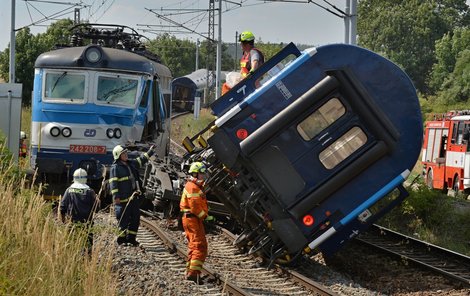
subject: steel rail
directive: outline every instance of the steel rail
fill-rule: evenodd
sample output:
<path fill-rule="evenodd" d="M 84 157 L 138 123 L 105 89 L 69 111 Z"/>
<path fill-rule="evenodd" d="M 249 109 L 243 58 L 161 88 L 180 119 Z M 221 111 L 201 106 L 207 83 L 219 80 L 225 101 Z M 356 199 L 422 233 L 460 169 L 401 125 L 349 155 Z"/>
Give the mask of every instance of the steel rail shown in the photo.
<path fill-rule="evenodd" d="M 388 229 L 374 224 L 368 231 L 361 234 L 355 238 L 356 241 L 378 249 L 403 259 L 407 260 L 425 268 L 441 274 L 451 279 L 456 280 L 470 286 L 470 257 L 449 250 Z"/>
<path fill-rule="evenodd" d="M 316 282 L 309 278 L 308 278 L 297 272 L 281 266 L 279 265 L 274 265 L 274 267 L 278 272 L 283 274 L 287 276 L 297 283 L 299 284 L 308 290 L 313 292 L 319 296 L 333 296 L 338 295 L 326 287 Z M 236 240 L 236 236 L 225 228 L 218 227 L 232 242 Z"/>
<path fill-rule="evenodd" d="M 177 246 L 169 236 L 157 225 L 147 218 L 141 217 L 141 221 L 142 225 L 155 233 L 164 243 L 168 248 L 171 253 L 177 253 L 181 258 L 186 259 L 187 255 L 185 251 L 181 248 Z M 248 292 L 234 284 L 230 281 L 222 277 L 212 270 L 204 266 L 202 272 L 214 278 L 220 285 L 224 286 L 224 289 L 231 295 L 240 296 L 253 295 Z"/>

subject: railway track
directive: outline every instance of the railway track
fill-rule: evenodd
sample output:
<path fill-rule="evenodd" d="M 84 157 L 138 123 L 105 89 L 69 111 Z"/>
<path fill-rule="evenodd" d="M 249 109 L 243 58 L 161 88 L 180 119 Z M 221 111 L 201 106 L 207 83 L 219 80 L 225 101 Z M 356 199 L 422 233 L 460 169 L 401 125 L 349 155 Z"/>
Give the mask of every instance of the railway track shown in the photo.
<path fill-rule="evenodd" d="M 205 279 L 204 281 L 209 283 L 204 285 L 208 289 L 207 294 L 216 295 L 336 295 L 335 293 L 310 279 L 303 276 L 297 272 L 276 269 L 270 270 L 258 266 L 258 261 L 251 257 L 240 253 L 238 249 L 232 245 L 233 238 L 226 230 L 220 230 L 219 234 L 208 234 L 209 246 L 210 246 L 209 255 L 206 261 L 203 272 Z M 178 254 L 184 260 L 180 260 L 181 265 L 178 267 L 183 274 L 185 268 L 183 263 L 187 253 L 185 240 L 180 231 L 172 231 L 167 228 L 164 221 L 152 220 L 148 218 L 141 218 L 142 226 L 147 229 L 147 233 L 151 232 L 158 236 L 162 242 L 170 252 Z M 139 238 L 145 248 L 152 250 L 152 241 L 146 242 L 145 238 Z"/>
<path fill-rule="evenodd" d="M 411 262 L 456 281 L 463 283 L 470 286 L 470 257 L 460 254 L 396 232 L 374 224 L 367 232 L 363 233 L 356 238 L 356 241 L 378 249 Z"/>

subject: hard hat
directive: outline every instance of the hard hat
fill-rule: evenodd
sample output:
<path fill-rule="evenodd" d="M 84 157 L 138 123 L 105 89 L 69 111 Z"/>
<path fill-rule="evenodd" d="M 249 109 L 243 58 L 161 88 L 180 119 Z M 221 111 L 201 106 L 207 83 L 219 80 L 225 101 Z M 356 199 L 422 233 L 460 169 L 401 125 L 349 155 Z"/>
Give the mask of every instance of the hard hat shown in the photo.
<path fill-rule="evenodd" d="M 73 174 L 73 178 L 74 182 L 80 183 L 82 184 L 86 184 L 87 178 L 87 173 L 85 169 L 80 168 L 76 170 L 75 170 Z"/>
<path fill-rule="evenodd" d="M 190 167 L 188 172 L 191 174 L 192 173 L 204 173 L 206 170 L 206 166 L 201 162 L 193 162 Z"/>
<path fill-rule="evenodd" d="M 126 150 L 128 149 L 123 148 L 121 145 L 117 145 L 113 150 L 113 154 L 114 160 L 118 160 L 119 159 L 121 154 L 128 151 Z"/>
<path fill-rule="evenodd" d="M 27 137 L 25 132 L 21 131 L 20 134 L 20 139 L 26 139 Z"/>
<path fill-rule="evenodd" d="M 245 42 L 254 41 L 255 39 L 255 37 L 253 33 L 249 31 L 245 31 L 240 34 L 239 39 L 240 42 Z"/>

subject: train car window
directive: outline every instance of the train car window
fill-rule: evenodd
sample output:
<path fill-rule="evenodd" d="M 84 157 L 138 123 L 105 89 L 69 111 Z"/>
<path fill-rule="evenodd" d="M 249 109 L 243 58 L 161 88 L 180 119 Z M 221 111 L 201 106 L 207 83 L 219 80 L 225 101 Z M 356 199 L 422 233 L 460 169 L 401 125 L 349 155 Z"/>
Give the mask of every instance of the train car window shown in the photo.
<path fill-rule="evenodd" d="M 148 102 L 148 98 L 150 90 L 151 81 L 149 80 L 148 79 L 145 83 L 145 88 L 143 92 L 142 99 L 141 99 L 139 107 L 145 108 L 146 107 L 147 107 Z"/>
<path fill-rule="evenodd" d="M 102 103 L 123 105 L 134 106 L 136 101 L 136 97 L 138 90 L 138 80 L 133 78 L 125 77 L 114 77 L 100 76 L 98 79 L 97 100 Z"/>
<path fill-rule="evenodd" d="M 432 149 L 432 158 L 431 158 L 434 162 L 439 157 L 439 153 L 440 143 L 442 139 L 442 129 L 436 129 L 434 141 Z"/>
<path fill-rule="evenodd" d="M 453 122 L 453 126 L 452 133 L 451 143 L 454 144 L 456 143 L 457 135 L 458 126 L 458 122 Z"/>
<path fill-rule="evenodd" d="M 327 127 L 344 115 L 346 111 L 344 106 L 338 98 L 332 98 L 310 115 L 304 120 L 297 125 L 297 130 L 303 139 L 307 141 L 311 140 Z"/>
<path fill-rule="evenodd" d="M 356 126 L 352 128 L 342 136 L 335 141 L 319 154 L 320 162 L 328 169 L 332 169 L 356 151 L 361 147 L 366 144 L 367 140 L 367 136 L 362 129 Z"/>
<path fill-rule="evenodd" d="M 255 82 L 256 88 L 258 88 L 262 85 L 264 84 L 270 79 L 275 76 L 284 68 L 290 64 L 293 60 L 297 58 L 295 55 L 292 54 L 287 56 L 273 67 L 264 74 Z"/>
<path fill-rule="evenodd" d="M 46 73 L 45 83 L 44 88 L 44 100 L 46 101 L 50 100 L 54 101 L 59 100 L 68 100 L 72 101 L 76 100 L 83 101 L 85 98 L 85 90 L 86 76 L 82 74 L 66 72 L 60 73 Z"/>
<path fill-rule="evenodd" d="M 432 151 L 435 140 L 436 140 L 435 135 L 436 129 L 432 128 L 433 129 L 429 129 L 428 134 L 426 151 L 425 160 L 427 161 L 431 161 L 432 159 Z"/>

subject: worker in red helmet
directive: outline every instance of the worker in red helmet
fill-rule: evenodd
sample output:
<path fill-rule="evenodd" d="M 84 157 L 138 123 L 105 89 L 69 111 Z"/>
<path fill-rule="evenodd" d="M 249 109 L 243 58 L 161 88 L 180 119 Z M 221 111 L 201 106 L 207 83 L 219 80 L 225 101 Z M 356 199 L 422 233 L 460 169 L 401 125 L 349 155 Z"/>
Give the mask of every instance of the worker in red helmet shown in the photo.
<path fill-rule="evenodd" d="M 180 203 L 180 208 L 182 215 L 182 222 L 188 243 L 188 254 L 186 279 L 201 284 L 200 274 L 204 263 L 208 253 L 208 248 L 203 221 L 205 220 L 213 220 L 213 217 L 208 215 L 208 207 L 206 197 L 203 188 L 206 177 L 206 166 L 201 162 L 193 162 L 188 170 L 190 175 L 183 191 Z"/>

